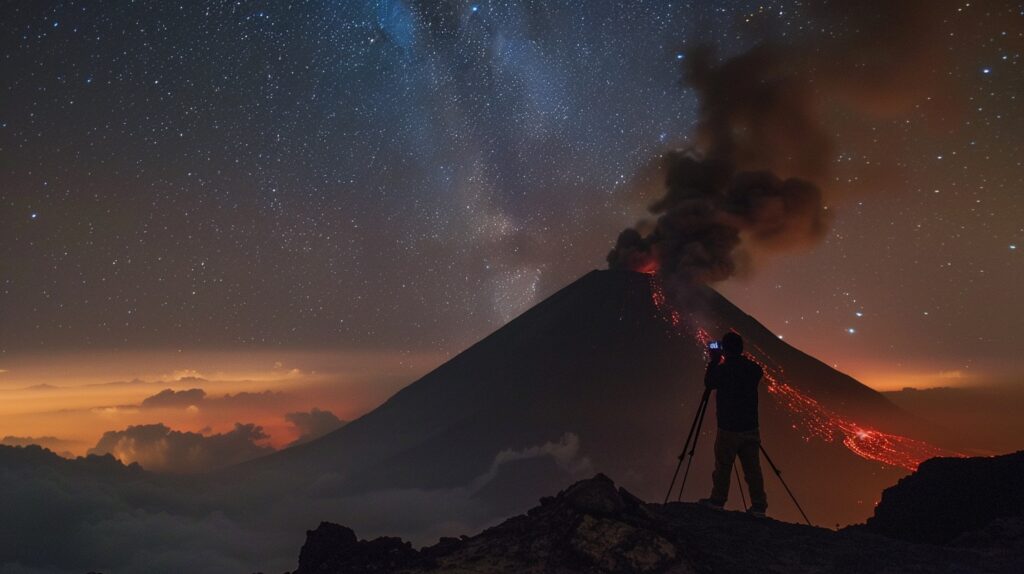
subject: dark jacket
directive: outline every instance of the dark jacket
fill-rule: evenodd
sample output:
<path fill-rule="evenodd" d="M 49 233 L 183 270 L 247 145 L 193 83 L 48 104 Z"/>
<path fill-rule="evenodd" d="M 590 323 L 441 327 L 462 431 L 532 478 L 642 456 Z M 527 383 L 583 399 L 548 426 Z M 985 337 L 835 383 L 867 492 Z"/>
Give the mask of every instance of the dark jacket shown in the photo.
<path fill-rule="evenodd" d="M 743 356 L 727 356 L 723 362 L 716 364 L 709 364 L 705 376 L 705 386 L 717 390 L 717 420 L 719 429 L 740 432 L 758 429 L 758 384 L 763 374 L 761 366 Z"/>

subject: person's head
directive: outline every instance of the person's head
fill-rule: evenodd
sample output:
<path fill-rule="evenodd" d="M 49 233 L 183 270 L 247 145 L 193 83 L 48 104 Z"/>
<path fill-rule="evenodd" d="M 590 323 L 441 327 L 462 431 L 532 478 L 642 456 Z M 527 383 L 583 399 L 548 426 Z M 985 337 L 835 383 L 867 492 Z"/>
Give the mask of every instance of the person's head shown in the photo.
<path fill-rule="evenodd" d="M 731 331 L 723 335 L 721 339 L 723 354 L 727 356 L 737 356 L 743 354 L 743 340 L 741 336 L 734 332 Z"/>

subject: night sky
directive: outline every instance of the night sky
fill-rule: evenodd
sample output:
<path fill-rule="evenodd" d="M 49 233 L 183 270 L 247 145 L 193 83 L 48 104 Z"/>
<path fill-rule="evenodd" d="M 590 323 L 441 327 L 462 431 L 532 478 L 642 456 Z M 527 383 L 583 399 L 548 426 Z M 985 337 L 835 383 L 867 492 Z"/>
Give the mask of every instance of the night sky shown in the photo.
<path fill-rule="evenodd" d="M 680 80 L 689 47 L 706 42 L 727 58 L 764 41 L 815 45 L 817 39 L 857 33 L 794 2 L 431 2 L 384 0 L 333 2 L 211 2 L 203 6 L 168 2 L 3 2 L 0 25 L 0 362 L 27 354 L 192 349 L 350 349 L 455 353 L 588 270 L 600 267 L 618 232 L 641 218 L 651 197 L 638 190 L 637 173 L 662 152 L 688 144 L 698 116 L 697 96 Z M 1024 269 L 1024 4 L 1017 2 L 928 3 L 941 22 L 926 72 L 943 80 L 874 115 L 830 101 L 822 112 L 837 142 L 831 230 L 819 245 L 759 263 L 753 273 L 718 286 L 729 298 L 795 345 L 875 386 L 1020 380 Z M 916 70 L 905 70 L 907 83 L 917 82 Z"/>

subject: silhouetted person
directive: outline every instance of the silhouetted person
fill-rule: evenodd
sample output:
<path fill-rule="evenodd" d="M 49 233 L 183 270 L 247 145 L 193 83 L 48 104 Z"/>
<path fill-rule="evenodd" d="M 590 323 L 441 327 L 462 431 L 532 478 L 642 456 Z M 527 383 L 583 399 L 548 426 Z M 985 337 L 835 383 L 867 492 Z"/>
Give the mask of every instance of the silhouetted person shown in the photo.
<path fill-rule="evenodd" d="M 750 493 L 751 505 L 747 512 L 760 516 L 764 515 L 767 505 L 759 459 L 760 441 L 758 415 L 758 386 L 764 371 L 758 364 L 743 356 L 743 338 L 730 331 L 721 338 L 721 354 L 712 351 L 705 375 L 705 386 L 717 392 L 716 410 L 718 430 L 715 445 L 715 469 L 713 473 L 713 488 L 710 498 L 702 499 L 700 503 L 719 509 L 723 507 L 728 497 L 734 460 L 739 457 Z"/>

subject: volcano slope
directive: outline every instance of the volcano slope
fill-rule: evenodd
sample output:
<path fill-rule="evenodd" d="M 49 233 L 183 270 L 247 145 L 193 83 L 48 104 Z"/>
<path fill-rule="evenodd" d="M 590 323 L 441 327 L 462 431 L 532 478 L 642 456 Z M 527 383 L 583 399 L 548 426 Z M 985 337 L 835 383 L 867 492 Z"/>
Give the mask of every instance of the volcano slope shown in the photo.
<path fill-rule="evenodd" d="M 541 496 L 597 471 L 618 477 L 624 487 L 647 500 L 662 500 L 703 389 L 704 338 L 733 328 L 745 337 L 751 356 L 765 364 L 768 374 L 761 390 L 761 424 L 764 445 L 815 524 L 828 526 L 864 521 L 882 491 L 925 459 L 943 452 L 908 436 L 922 436 L 927 430 L 876 392 L 790 346 L 708 287 L 692 291 L 680 308 L 672 308 L 655 277 L 629 271 L 594 271 L 569 285 L 401 391 L 375 410 L 323 438 L 238 466 L 211 481 L 237 499 L 260 500 L 287 492 L 295 505 L 322 504 L 321 518 L 348 524 L 367 534 L 395 533 L 420 543 L 435 541 L 437 535 L 487 525 L 528 508 Z M 708 412 L 683 499 L 705 496 L 710 488 L 714 416 Z M 799 515 L 766 465 L 771 516 L 796 522 Z M 740 506 L 734 484 L 730 507 Z"/>

